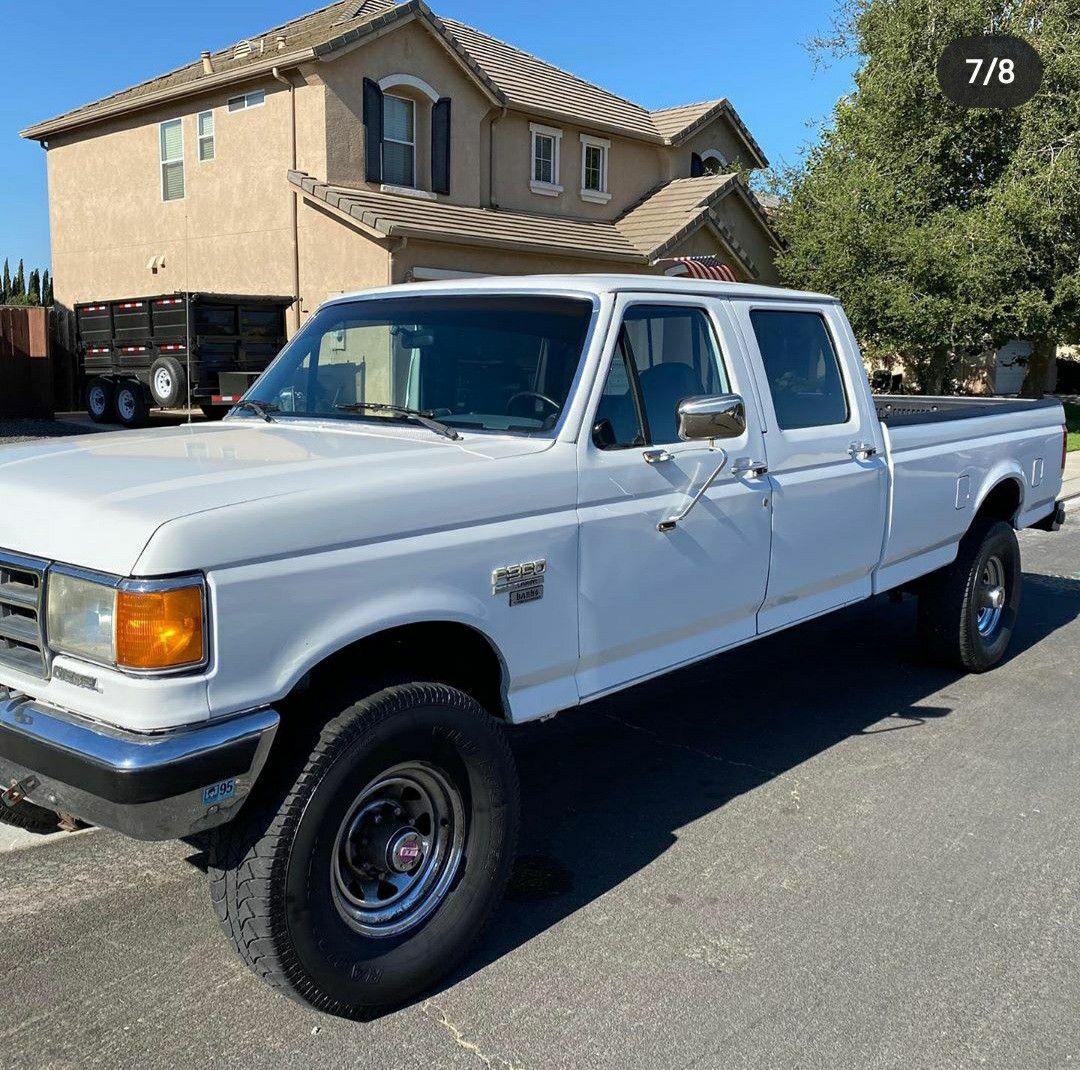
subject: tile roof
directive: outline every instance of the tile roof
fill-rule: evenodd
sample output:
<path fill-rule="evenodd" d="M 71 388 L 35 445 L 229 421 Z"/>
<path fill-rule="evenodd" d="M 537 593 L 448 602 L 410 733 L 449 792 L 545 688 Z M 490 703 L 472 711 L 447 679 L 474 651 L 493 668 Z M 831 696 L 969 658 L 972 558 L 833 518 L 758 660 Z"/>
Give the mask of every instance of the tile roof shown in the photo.
<path fill-rule="evenodd" d="M 215 75 L 233 76 L 230 80 L 242 79 L 246 69 L 254 67 L 278 54 L 276 39 L 283 35 L 286 47 L 279 54 L 286 56 L 303 49 L 308 49 L 326 38 L 343 19 L 369 21 L 394 9 L 396 0 L 337 0 L 329 5 L 272 28 L 248 39 L 255 47 L 248 54 L 238 54 L 238 49 L 246 42 L 239 42 L 210 54 Z M 62 114 L 54 119 L 42 121 L 26 131 L 62 120 L 74 123 L 103 111 L 111 113 L 116 105 L 135 104 L 143 98 L 205 82 L 206 78 L 201 57 L 194 62 Z"/>
<path fill-rule="evenodd" d="M 754 263 L 713 209 L 730 192 L 748 195 L 737 174 L 673 180 L 650 194 L 616 221 L 602 221 L 465 206 L 423 198 L 326 185 L 302 172 L 290 171 L 290 183 L 383 237 L 405 235 L 452 243 L 510 247 L 582 258 L 651 263 L 708 222 L 721 233 L 752 274 L 758 273 Z"/>
<path fill-rule="evenodd" d="M 28 128 L 22 135 L 36 138 L 163 99 L 267 72 L 273 62 L 286 67 L 316 56 L 323 59 L 396 21 L 419 17 L 438 33 L 491 95 L 501 103 L 538 114 L 571 119 L 592 127 L 607 129 L 658 143 L 684 137 L 703 121 L 726 111 L 762 167 L 768 162 L 726 99 L 651 111 L 456 20 L 437 18 L 422 0 L 338 0 L 332 4 L 252 37 L 254 47 L 247 55 L 238 55 L 236 45 L 212 54 L 213 75 L 205 74 L 201 60 Z M 285 39 L 280 51 L 275 41 L 280 36 Z"/>

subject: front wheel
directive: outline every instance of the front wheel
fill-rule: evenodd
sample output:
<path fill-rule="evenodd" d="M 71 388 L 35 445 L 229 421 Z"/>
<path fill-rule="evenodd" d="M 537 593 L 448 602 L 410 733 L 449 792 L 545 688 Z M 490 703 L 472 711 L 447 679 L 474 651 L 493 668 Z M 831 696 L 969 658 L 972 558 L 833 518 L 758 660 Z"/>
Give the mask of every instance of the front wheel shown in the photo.
<path fill-rule="evenodd" d="M 401 1004 L 429 988 L 464 957 L 501 900 L 512 866 L 518 826 L 518 792 L 515 768 L 502 725 L 464 693 L 442 685 L 417 683 L 388 688 L 350 706 L 326 725 L 301 769 L 280 774 L 276 791 L 265 792 L 216 836 L 211 872 L 212 897 L 224 929 L 244 961 L 270 985 L 318 1009 L 347 1017 L 368 1017 Z"/>
<path fill-rule="evenodd" d="M 95 423 L 106 423 L 114 419 L 114 404 L 115 386 L 111 381 L 97 376 L 87 385 L 86 404 L 88 414 Z"/>
<path fill-rule="evenodd" d="M 1013 528 L 1003 520 L 978 520 L 961 541 L 957 557 L 951 565 L 927 578 L 919 597 L 919 630 L 924 647 L 936 661 L 970 672 L 983 672 L 995 666 L 1005 654 L 1014 629 L 1020 602 L 1022 581 L 1019 545 Z"/>

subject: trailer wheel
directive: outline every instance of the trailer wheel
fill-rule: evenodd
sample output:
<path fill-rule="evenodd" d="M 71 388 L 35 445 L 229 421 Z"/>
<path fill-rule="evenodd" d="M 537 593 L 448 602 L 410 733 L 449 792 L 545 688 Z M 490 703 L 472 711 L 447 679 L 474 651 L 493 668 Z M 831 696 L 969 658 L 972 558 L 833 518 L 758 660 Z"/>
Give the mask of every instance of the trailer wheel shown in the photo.
<path fill-rule="evenodd" d="M 408 1001 L 432 986 L 464 958 L 503 897 L 513 861 L 518 827 L 518 780 L 503 725 L 463 692 L 430 682 L 392 686 L 350 705 L 327 723 L 314 743 L 287 747 L 258 800 L 252 799 L 235 820 L 217 831 L 211 852 L 211 894 L 221 924 L 243 961 L 269 985 L 324 1012 L 352 1018 L 368 1018 Z"/>
<path fill-rule="evenodd" d="M 115 401 L 115 388 L 113 383 L 105 378 L 97 377 L 90 381 L 87 388 L 86 401 L 86 406 L 88 414 L 95 423 L 104 423 L 111 422 L 115 417 L 114 407 Z"/>
<path fill-rule="evenodd" d="M 150 389 L 154 400 L 161 408 L 174 408 L 186 401 L 187 384 L 184 368 L 176 358 L 169 356 L 160 356 L 152 365 L 150 371 Z"/>
<path fill-rule="evenodd" d="M 924 648 L 935 661 L 969 672 L 984 672 L 994 667 L 1003 657 L 1011 639 L 1019 608 L 1022 582 L 1020 553 L 1016 535 L 1010 524 L 999 520 L 983 519 L 976 522 L 961 541 L 956 561 L 927 578 L 919 596 L 918 626 Z"/>
<path fill-rule="evenodd" d="M 126 428 L 132 429 L 143 427 L 149 422 L 149 403 L 145 389 L 138 381 L 123 381 L 117 388 L 115 395 L 115 407 L 118 420 Z"/>

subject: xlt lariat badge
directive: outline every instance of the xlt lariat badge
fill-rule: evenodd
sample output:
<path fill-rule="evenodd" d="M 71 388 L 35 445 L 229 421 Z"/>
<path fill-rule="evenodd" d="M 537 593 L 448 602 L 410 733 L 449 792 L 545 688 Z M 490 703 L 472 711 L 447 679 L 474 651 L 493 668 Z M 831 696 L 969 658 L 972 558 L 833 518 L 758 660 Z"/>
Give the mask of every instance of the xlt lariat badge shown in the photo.
<path fill-rule="evenodd" d="M 494 596 L 508 594 L 510 607 L 540 600 L 544 595 L 544 579 L 546 572 L 546 558 L 495 569 L 492 574 L 492 592 Z"/>

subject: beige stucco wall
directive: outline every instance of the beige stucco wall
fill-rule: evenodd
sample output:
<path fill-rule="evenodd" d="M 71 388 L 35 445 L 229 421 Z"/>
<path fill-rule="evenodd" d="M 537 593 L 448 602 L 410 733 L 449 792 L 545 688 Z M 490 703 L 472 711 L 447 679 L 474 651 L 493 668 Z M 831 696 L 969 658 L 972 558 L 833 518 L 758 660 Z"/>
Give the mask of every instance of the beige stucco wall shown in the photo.
<path fill-rule="evenodd" d="M 673 164 L 677 167 L 671 178 L 688 176 L 692 153 L 703 154 L 711 149 L 719 152 L 729 164 L 724 171 L 733 171 L 741 169 L 752 169 L 757 166 L 751 162 L 746 146 L 737 135 L 727 117 L 721 117 L 709 124 L 677 148 L 669 150 L 673 155 Z"/>
<path fill-rule="evenodd" d="M 414 21 L 323 66 L 320 73 L 326 84 L 326 135 L 327 157 L 326 180 L 331 184 L 357 188 L 379 189 L 364 180 L 363 78 L 378 81 L 397 74 L 407 74 L 425 80 L 439 96 L 451 98 L 451 201 L 475 206 L 486 202 L 487 149 L 486 122 L 492 104 L 470 76 L 421 23 Z M 417 188 L 431 189 L 430 148 L 430 98 L 407 86 L 396 86 L 385 91 L 416 101 Z"/>
<path fill-rule="evenodd" d="M 285 176 L 291 163 L 289 91 L 270 78 L 108 122 L 52 140 L 47 155 L 53 263 L 57 301 L 69 307 L 76 302 L 184 290 L 292 294 L 291 190 Z M 324 129 L 322 85 L 310 76 L 297 92 L 299 166 L 316 171 L 325 167 L 325 140 L 317 131 Z M 185 198 L 167 202 L 162 199 L 158 124 L 181 117 L 184 137 Z M 199 162 L 197 143 L 197 114 L 213 109 L 215 124 L 215 160 Z M 227 98 L 255 89 L 265 89 L 265 104 L 238 112 L 228 112 Z M 154 275 L 146 265 L 153 256 L 164 257 L 164 266 Z"/>
<path fill-rule="evenodd" d="M 322 204 L 301 197 L 298 221 L 301 289 L 301 316 L 306 317 L 328 298 L 342 293 L 375 286 L 386 286 L 390 281 L 390 264 L 387 243 L 375 241 L 360 228 L 334 214 Z"/>

